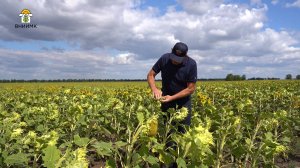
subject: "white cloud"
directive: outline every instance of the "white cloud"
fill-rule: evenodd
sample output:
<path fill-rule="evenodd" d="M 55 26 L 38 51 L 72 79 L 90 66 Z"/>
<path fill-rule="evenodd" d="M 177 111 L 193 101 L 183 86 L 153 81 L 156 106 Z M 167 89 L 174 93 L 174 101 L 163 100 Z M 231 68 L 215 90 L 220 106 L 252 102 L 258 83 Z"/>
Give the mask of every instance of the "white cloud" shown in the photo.
<path fill-rule="evenodd" d="M 260 0 L 251 0 L 251 4 L 256 5 L 261 5 L 262 3 L 262 1 Z"/>
<path fill-rule="evenodd" d="M 287 2 L 286 7 L 296 7 L 300 8 L 300 0 L 297 0 L 292 3 L 288 3 Z"/>
<path fill-rule="evenodd" d="M 226 36 L 227 34 L 227 32 L 223 30 L 219 29 L 213 29 L 209 31 L 209 34 L 217 36 Z"/>
<path fill-rule="evenodd" d="M 120 54 L 114 58 L 114 62 L 118 64 L 132 64 L 134 61 L 134 55 L 133 55 L 129 53 L 125 53 L 127 54 Z"/>
<path fill-rule="evenodd" d="M 217 7 L 223 3 L 223 0 L 187 0 L 178 0 L 178 1 L 182 6 L 186 12 L 194 14 L 203 14 L 216 7 Z"/>
<path fill-rule="evenodd" d="M 273 0 L 270 2 L 274 5 L 278 4 L 279 0 Z"/>
<path fill-rule="evenodd" d="M 13 77 L 18 79 L 49 78 L 53 79 L 60 78 L 122 78 L 122 76 L 116 76 L 125 73 L 131 64 L 136 62 L 133 55 L 129 53 L 120 54 L 114 55 L 107 55 L 107 53 L 96 53 L 88 51 L 71 51 L 67 52 L 43 51 L 38 52 L 28 51 L 16 51 L 4 49 L 0 49 L 0 69 L 2 69 L 0 76 L 9 79 Z M 136 71 L 141 68 L 145 64 L 141 63 L 133 68 Z M 130 74 L 125 74 L 124 77 L 130 78 Z M 118 66 L 122 65 L 123 68 Z M 143 78 L 140 75 L 139 78 Z M 111 75 L 108 74 L 115 74 Z"/>
<path fill-rule="evenodd" d="M 153 7 L 144 9 L 138 8 L 142 1 L 134 0 L 118 0 L 114 1 L 106 0 L 101 1 L 93 0 L 86 1 L 75 0 L 77 1 L 41 0 L 34 1 L 2 0 L 0 4 L 3 9 L 0 13 L 0 22 L 1 40 L 26 42 L 28 40 L 32 41 L 36 40 L 49 41 L 63 41 L 71 45 L 80 46 L 79 50 L 63 49 L 59 52 L 49 51 L 26 51 L 20 50 L 14 51 L 0 48 L 0 78 L 11 78 L 17 76 L 31 78 L 56 78 L 80 77 L 115 78 L 145 78 L 148 71 L 160 55 L 171 50 L 176 41 L 186 42 L 189 46 L 189 55 L 197 61 L 199 69 L 199 77 L 222 77 L 231 72 L 251 73 L 251 68 L 245 69 L 245 67 L 258 67 L 257 75 L 264 75 L 264 67 L 274 70 L 274 74 L 282 75 L 287 72 L 299 72 L 299 68 L 294 64 L 299 63 L 299 40 L 288 31 L 279 31 L 265 27 L 267 19 L 266 13 L 268 9 L 266 5 L 260 5 L 256 7 L 243 6 L 236 4 L 225 3 L 221 0 L 189 1 L 178 0 L 178 5 L 182 5 L 183 10 L 178 10 L 172 6 L 163 14 L 159 14 L 159 9 Z M 31 31 L 14 28 L 14 24 L 19 23 L 18 13 L 26 5 L 33 13 L 32 21 L 39 25 L 38 29 Z M 117 50 L 114 54 L 102 52 L 104 50 Z M 253 0 L 252 3 L 259 4 L 261 0 Z M 281 65 L 281 70 L 275 67 Z"/>
<path fill-rule="evenodd" d="M 232 64 L 235 63 L 243 62 L 244 58 L 243 60 L 243 57 L 239 56 L 241 57 L 235 56 L 227 56 L 219 60 L 220 62 Z"/>
<path fill-rule="evenodd" d="M 258 22 L 254 24 L 254 28 L 256 29 L 260 29 L 263 28 L 263 23 L 262 22 Z"/>

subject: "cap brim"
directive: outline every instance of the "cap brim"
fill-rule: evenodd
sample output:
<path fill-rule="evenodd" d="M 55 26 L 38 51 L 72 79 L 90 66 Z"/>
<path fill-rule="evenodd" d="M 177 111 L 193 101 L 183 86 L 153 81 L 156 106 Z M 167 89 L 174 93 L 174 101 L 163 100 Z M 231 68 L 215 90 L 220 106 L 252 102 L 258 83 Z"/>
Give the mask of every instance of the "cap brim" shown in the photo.
<path fill-rule="evenodd" d="M 171 53 L 170 59 L 171 59 L 176 62 L 178 63 L 182 63 L 184 59 L 184 57 L 181 57 Z"/>

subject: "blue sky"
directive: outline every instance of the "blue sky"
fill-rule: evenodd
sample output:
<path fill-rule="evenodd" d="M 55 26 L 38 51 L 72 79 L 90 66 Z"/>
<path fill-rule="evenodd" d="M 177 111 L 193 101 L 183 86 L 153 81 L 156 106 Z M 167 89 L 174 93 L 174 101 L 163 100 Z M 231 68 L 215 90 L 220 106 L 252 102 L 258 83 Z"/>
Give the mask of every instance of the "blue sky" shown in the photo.
<path fill-rule="evenodd" d="M 3 10 L 0 11 L 0 79 L 53 79 L 86 78 L 109 79 L 145 79 L 148 72 L 161 55 L 170 51 L 174 44 L 179 41 L 187 43 L 189 47 L 189 56 L 196 60 L 198 68 L 198 78 L 223 78 L 229 73 L 245 75 L 249 78 L 254 77 L 275 77 L 284 78 L 286 74 L 292 74 L 294 77 L 300 73 L 299 65 L 300 61 L 300 25 L 298 17 L 300 13 L 300 0 L 164 0 L 118 0 L 114 1 L 106 0 L 99 1 L 91 0 L 28 0 L 24 1 L 16 0 L 2 0 L 0 4 Z M 37 24 L 39 28 L 31 29 L 15 28 L 15 24 L 21 24 L 19 14 L 24 7 L 30 9 L 32 13 L 31 24 Z"/>
<path fill-rule="evenodd" d="M 268 25 L 273 28 L 277 30 L 285 29 L 298 31 L 300 28 L 299 20 L 297 16 L 299 16 L 300 12 L 300 11 L 299 7 L 286 7 L 286 3 L 280 2 L 278 4 L 274 5 L 270 4 L 268 5 L 269 9 L 267 13 L 268 21 Z M 288 2 L 292 3 L 292 1 L 285 1 Z"/>

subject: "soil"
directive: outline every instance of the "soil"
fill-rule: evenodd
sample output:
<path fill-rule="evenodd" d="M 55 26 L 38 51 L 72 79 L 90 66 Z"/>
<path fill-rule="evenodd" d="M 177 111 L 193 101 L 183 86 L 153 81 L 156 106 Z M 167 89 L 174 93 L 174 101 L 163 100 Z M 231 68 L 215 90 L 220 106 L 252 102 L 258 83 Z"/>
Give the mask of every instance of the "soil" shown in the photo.
<path fill-rule="evenodd" d="M 300 168 L 300 155 L 291 155 L 288 160 L 280 159 L 277 160 L 277 164 L 276 165 L 281 168 Z"/>
<path fill-rule="evenodd" d="M 293 149 L 291 149 L 291 153 L 288 158 L 289 159 L 283 160 L 285 159 L 279 158 L 277 159 L 277 163 L 276 165 L 281 168 L 300 168 L 300 138 L 298 135 L 297 141 L 293 146 L 292 145 Z"/>

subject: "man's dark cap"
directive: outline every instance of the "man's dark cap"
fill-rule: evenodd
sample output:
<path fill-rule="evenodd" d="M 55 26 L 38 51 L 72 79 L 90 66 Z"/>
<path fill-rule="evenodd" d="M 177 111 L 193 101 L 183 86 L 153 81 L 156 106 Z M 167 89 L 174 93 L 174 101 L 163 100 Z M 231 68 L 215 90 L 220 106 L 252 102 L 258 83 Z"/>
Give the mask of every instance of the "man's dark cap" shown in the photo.
<path fill-rule="evenodd" d="M 182 63 L 188 51 L 188 47 L 185 43 L 179 42 L 175 44 L 172 50 L 171 57 L 171 59 L 179 63 Z"/>

